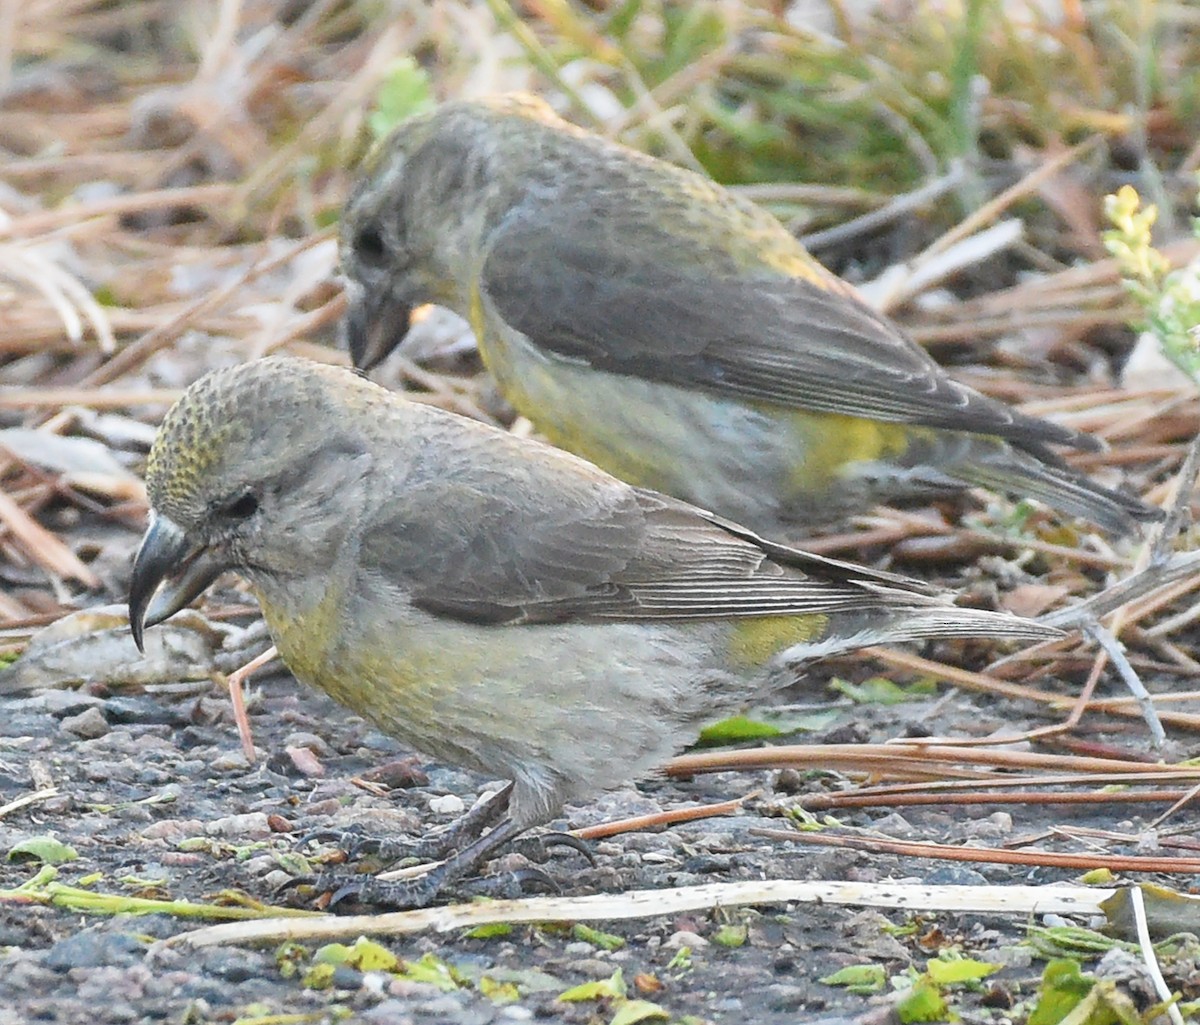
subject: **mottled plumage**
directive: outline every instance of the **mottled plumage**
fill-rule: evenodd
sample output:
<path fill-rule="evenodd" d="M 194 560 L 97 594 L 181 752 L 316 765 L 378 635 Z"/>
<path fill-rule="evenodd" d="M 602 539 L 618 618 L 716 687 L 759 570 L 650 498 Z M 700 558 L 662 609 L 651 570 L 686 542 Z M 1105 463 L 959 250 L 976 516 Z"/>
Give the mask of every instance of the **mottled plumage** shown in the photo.
<path fill-rule="evenodd" d="M 1048 445 L 1100 448 L 1095 438 L 1023 413 L 950 379 L 926 353 L 822 266 L 768 213 L 705 178 L 568 125 L 535 98 L 509 96 L 447 105 L 402 124 L 371 160 L 342 218 L 343 260 L 350 298 L 349 337 L 355 364 L 368 369 L 405 335 L 412 306 L 440 302 L 471 320 L 486 364 L 513 405 L 554 442 L 637 484 L 663 490 L 772 533 L 857 510 L 877 500 L 900 499 L 979 484 L 1038 499 L 1118 532 L 1158 514 L 1135 498 L 1106 489 L 1066 466 Z"/>
<path fill-rule="evenodd" d="M 568 453 L 396 396 L 350 372 L 293 359 L 273 358 L 210 374 L 191 387 L 166 416 L 151 452 L 146 481 L 154 517 L 135 564 L 130 602 L 134 633 L 173 614 L 225 569 L 238 570 L 252 585 L 281 656 L 300 680 L 323 690 L 425 754 L 514 781 L 503 839 L 552 817 L 564 803 L 645 773 L 693 738 L 700 724 L 739 708 L 764 689 L 792 681 L 802 660 L 872 644 L 944 636 L 1048 637 L 1056 631 L 1007 615 L 957 607 L 921 583 L 786 548 L 676 499 L 630 486 Z"/>

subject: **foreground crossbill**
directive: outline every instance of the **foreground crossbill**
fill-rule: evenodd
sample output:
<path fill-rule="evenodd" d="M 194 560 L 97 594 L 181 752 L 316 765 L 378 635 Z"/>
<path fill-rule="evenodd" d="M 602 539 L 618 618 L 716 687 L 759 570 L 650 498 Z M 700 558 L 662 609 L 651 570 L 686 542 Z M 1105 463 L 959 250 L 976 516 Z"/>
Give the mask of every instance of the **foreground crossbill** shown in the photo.
<path fill-rule="evenodd" d="M 936 637 L 1046 638 L 1057 631 L 1008 615 L 954 606 L 921 583 L 786 548 L 673 498 L 631 486 L 566 452 L 392 394 L 351 372 L 290 358 L 271 358 L 211 373 L 189 388 L 165 417 L 149 456 L 145 481 L 153 513 L 134 565 L 129 606 L 134 639 L 187 604 L 227 568 L 239 572 L 255 591 L 279 654 L 298 679 L 323 690 L 397 739 L 439 760 L 512 781 L 505 818 L 419 883 L 369 889 L 371 899 L 410 904 L 427 902 L 442 884 L 476 867 L 495 847 L 556 816 L 563 804 L 646 773 L 694 738 L 698 725 L 738 708 L 764 690 L 794 681 L 797 663 L 867 645 Z"/>
<path fill-rule="evenodd" d="M 416 304 L 439 303 L 470 320 L 486 365 L 510 403 L 553 442 L 630 482 L 672 494 L 773 535 L 887 501 L 980 485 L 1035 499 L 1119 533 L 1158 512 L 1069 468 L 1047 445 L 1099 449 L 1096 439 L 1018 411 L 950 379 L 926 353 L 822 266 L 770 214 L 703 177 L 572 127 L 535 98 L 508 96 L 449 104 L 403 123 L 376 153 L 344 209 L 341 252 L 350 302 L 347 337 L 357 367 L 368 370 L 403 338 Z"/>

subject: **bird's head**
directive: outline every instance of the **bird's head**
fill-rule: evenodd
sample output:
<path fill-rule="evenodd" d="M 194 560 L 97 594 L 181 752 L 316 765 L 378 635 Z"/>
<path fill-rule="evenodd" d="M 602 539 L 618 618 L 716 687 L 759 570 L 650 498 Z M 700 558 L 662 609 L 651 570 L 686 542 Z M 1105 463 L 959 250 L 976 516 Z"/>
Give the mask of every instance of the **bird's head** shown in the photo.
<path fill-rule="evenodd" d="M 503 95 L 484 100 L 450 103 L 402 122 L 366 160 L 361 177 L 344 208 L 340 232 L 341 262 L 349 304 L 345 325 L 346 340 L 355 367 L 369 371 L 401 343 L 409 328 L 414 307 L 435 302 L 465 316 L 471 301 L 470 280 L 484 254 L 488 235 L 519 202 L 530 182 L 520 171 L 521 158 L 543 150 L 548 125 L 556 132 L 568 129 L 542 100 L 522 95 Z"/>
<path fill-rule="evenodd" d="M 209 373 L 190 387 L 165 416 L 149 455 L 146 474 L 151 520 L 135 558 L 129 597 L 131 630 L 140 649 L 144 627 L 162 622 L 200 595 L 226 568 L 239 571 L 260 586 L 289 582 L 328 570 L 366 494 L 363 478 L 371 463 L 356 418 L 370 415 L 378 389 L 350 372 L 295 359 L 271 358 Z"/>

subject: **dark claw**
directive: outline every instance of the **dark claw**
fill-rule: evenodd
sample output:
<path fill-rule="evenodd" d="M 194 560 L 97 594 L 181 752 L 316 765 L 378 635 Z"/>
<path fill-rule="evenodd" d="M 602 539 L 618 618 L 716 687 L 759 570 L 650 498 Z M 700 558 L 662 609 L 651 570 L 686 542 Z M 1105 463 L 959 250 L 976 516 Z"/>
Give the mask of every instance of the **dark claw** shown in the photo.
<path fill-rule="evenodd" d="M 311 831 L 300 838 L 300 846 L 310 843 L 332 844 L 342 850 L 350 860 L 356 860 L 364 856 L 373 856 L 388 865 L 408 859 L 420 861 L 440 860 L 445 854 L 442 844 L 427 840 L 407 841 L 369 835 L 360 826 L 352 826 L 343 830 L 331 829 L 320 829 Z"/>
<path fill-rule="evenodd" d="M 505 788 L 494 794 L 488 800 L 478 804 L 450 824 L 418 839 L 403 840 L 369 835 L 361 826 L 352 826 L 342 830 L 325 828 L 311 831 L 300 839 L 301 845 L 311 842 L 331 843 L 342 849 L 351 860 L 366 855 L 376 857 L 387 865 L 411 860 L 418 863 L 443 860 L 477 840 L 484 829 L 497 823 L 507 808 L 512 785 Z"/>
<path fill-rule="evenodd" d="M 360 827 L 352 826 L 345 829 L 323 828 L 311 830 L 298 838 L 297 845 L 303 847 L 309 844 L 330 844 L 336 846 L 349 853 L 348 848 L 363 839 L 368 839 Z"/>
<path fill-rule="evenodd" d="M 274 891 L 274 897 L 280 897 L 302 886 L 309 885 L 316 885 L 317 881 L 317 877 L 311 876 L 296 876 L 289 879 L 279 885 Z"/>
<path fill-rule="evenodd" d="M 348 910 L 348 903 L 389 907 L 399 909 L 420 909 L 430 906 L 437 898 L 440 888 L 439 881 L 430 874 L 415 879 L 396 881 L 383 881 L 369 876 L 347 879 L 343 878 L 334 880 L 332 885 L 327 886 L 318 881 L 318 888 L 322 890 L 332 889 L 333 893 L 327 905 L 327 910 L 336 911 Z"/>
<path fill-rule="evenodd" d="M 482 896 L 498 899 L 516 899 L 528 892 L 538 891 L 558 895 L 562 893 L 561 887 L 550 875 L 541 869 L 533 866 L 521 868 L 485 877 L 477 877 L 463 881 L 462 886 L 469 889 L 472 895 Z"/>
<path fill-rule="evenodd" d="M 589 843 L 569 833 L 556 831 L 520 838 L 510 843 L 508 849 L 519 853 L 530 860 L 539 864 L 545 863 L 550 857 L 549 847 L 564 847 L 578 852 L 584 856 L 593 868 L 597 864 Z"/>

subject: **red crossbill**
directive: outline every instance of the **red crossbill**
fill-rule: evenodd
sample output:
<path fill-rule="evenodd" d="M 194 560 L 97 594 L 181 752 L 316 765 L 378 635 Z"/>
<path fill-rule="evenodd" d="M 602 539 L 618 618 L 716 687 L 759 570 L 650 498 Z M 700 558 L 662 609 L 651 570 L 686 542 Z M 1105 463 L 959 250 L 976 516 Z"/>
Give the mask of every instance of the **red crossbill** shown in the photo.
<path fill-rule="evenodd" d="M 936 637 L 987 636 L 1042 639 L 1058 632 L 1006 614 L 957 607 L 921 583 L 786 548 L 676 499 L 629 485 L 566 452 L 392 394 L 349 371 L 288 358 L 271 358 L 211 373 L 189 388 L 165 417 L 150 454 L 145 478 L 153 516 L 134 563 L 129 605 L 133 635 L 175 613 L 227 569 L 237 570 L 253 588 L 280 656 L 300 681 L 321 689 L 401 741 L 437 759 L 512 781 L 504 819 L 418 883 L 364 885 L 370 900 L 419 904 L 525 830 L 551 820 L 566 802 L 641 776 L 694 738 L 697 727 L 794 678 L 798 663 L 867 645 Z"/>
<path fill-rule="evenodd" d="M 632 483 L 666 492 L 733 518 L 769 536 L 890 501 L 979 485 L 1035 499 L 1119 533 L 1159 512 L 1070 468 L 1047 446 L 1099 449 L 1096 439 L 997 402 L 948 377 L 924 351 L 817 262 L 771 214 L 703 177 L 568 125 L 534 97 L 507 96 L 449 104 L 403 123 L 373 156 L 344 210 L 341 254 L 350 302 L 348 338 L 355 365 L 367 370 L 404 337 L 414 305 L 438 303 L 469 319 L 486 365 L 510 403 L 552 441 Z"/>

